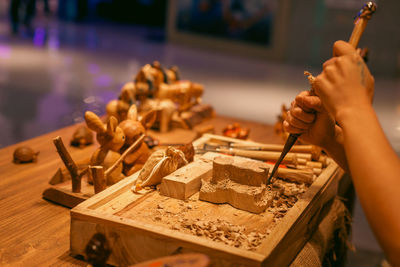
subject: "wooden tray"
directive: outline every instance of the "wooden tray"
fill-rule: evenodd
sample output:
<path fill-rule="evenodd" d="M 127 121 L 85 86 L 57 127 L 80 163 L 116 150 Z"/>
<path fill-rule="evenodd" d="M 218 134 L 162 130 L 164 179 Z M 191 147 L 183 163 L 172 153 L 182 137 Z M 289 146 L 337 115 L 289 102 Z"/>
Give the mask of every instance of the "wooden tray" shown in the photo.
<path fill-rule="evenodd" d="M 210 257 L 213 264 L 218 266 L 233 265 L 258 266 L 264 265 L 275 266 L 288 266 L 307 241 L 318 225 L 331 201 L 336 194 L 338 182 L 343 173 L 334 162 L 330 161 L 327 167 L 289 211 L 270 231 L 254 251 L 227 245 L 201 236 L 197 236 L 183 229 L 174 230 L 174 225 L 177 221 L 187 219 L 193 220 L 206 218 L 211 221 L 221 220 L 246 227 L 246 231 L 262 231 L 269 228 L 273 222 L 273 218 L 267 212 L 256 214 L 238 210 L 227 204 L 220 205 L 199 201 L 197 193 L 185 201 L 177 199 L 161 196 L 158 191 L 151 190 L 143 194 L 134 194 L 130 189 L 138 174 L 127 178 L 80 204 L 71 210 L 71 226 L 70 247 L 73 254 L 85 255 L 85 248 L 88 242 L 95 233 L 100 232 L 104 234 L 109 242 L 112 250 L 108 263 L 116 265 L 128 265 L 159 257 L 178 253 L 195 252 L 206 254 Z M 219 138 L 212 135 L 206 135 L 196 141 L 193 145 L 198 145 L 212 138 Z M 229 138 L 223 138 L 228 141 L 243 142 Z M 164 213 L 159 215 L 160 204 Z"/>

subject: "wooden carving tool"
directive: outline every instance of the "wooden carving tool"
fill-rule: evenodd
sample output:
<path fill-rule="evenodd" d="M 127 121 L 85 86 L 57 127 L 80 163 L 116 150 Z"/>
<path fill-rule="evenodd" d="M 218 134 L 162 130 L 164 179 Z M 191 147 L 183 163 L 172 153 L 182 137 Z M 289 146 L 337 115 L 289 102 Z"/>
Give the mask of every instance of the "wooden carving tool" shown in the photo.
<path fill-rule="evenodd" d="M 204 149 L 196 149 L 196 152 L 214 152 L 243 157 L 259 160 L 266 161 L 277 161 L 280 155 L 280 152 L 266 151 L 244 150 L 240 149 L 228 148 L 219 148 L 221 147 L 211 148 L 210 148 L 206 146 L 205 147 Z M 299 160 L 296 153 L 290 153 L 286 155 L 288 156 L 282 161 L 285 163 L 289 163 L 297 165 Z M 305 160 L 304 165 L 305 163 L 308 160 Z"/>
<path fill-rule="evenodd" d="M 354 26 L 349 42 L 354 48 L 356 48 L 368 22 L 371 18 L 373 13 L 377 10 L 377 6 L 374 2 L 367 2 L 359 12 L 355 19 Z M 292 147 L 297 140 L 297 138 L 302 134 L 290 134 L 284 146 L 283 150 L 270 175 L 266 183 L 269 184 L 271 179 L 274 175 L 280 164 Z"/>

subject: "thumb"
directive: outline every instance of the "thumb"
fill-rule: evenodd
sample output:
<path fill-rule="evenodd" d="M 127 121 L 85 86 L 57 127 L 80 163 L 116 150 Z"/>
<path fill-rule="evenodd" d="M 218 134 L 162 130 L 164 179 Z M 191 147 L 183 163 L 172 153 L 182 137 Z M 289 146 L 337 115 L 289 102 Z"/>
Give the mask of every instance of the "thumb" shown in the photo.
<path fill-rule="evenodd" d="M 334 43 L 333 50 L 333 56 L 336 57 L 345 55 L 352 54 L 356 53 L 356 50 L 348 43 L 344 41 L 339 40 Z"/>

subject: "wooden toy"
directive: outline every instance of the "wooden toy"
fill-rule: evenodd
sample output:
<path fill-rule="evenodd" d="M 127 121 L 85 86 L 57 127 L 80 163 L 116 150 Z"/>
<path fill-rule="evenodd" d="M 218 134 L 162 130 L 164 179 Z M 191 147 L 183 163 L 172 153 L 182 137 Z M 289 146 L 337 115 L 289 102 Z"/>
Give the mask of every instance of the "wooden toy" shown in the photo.
<path fill-rule="evenodd" d="M 105 125 L 97 115 L 90 111 L 85 112 L 85 120 L 88 128 L 96 132 L 96 138 L 100 146 L 93 154 L 90 160 L 90 165 L 95 166 L 101 165 L 107 168 L 109 167 L 121 157 L 119 151 L 125 143 L 125 136 L 124 132 L 117 124 L 117 120 L 114 116 L 109 117 L 107 124 Z M 124 177 L 122 174 L 122 162 L 114 171 L 107 176 L 107 184 L 112 184 L 120 180 Z"/>
<path fill-rule="evenodd" d="M 122 152 L 133 143 L 141 136 L 145 134 L 146 130 L 151 127 L 154 122 L 156 118 L 156 111 L 152 110 L 148 112 L 137 121 L 137 110 L 135 105 L 132 105 L 128 112 L 127 119 L 121 122 L 119 126 L 125 134 L 125 142 L 121 150 Z M 143 140 L 138 144 L 137 149 L 132 151 L 125 157 L 124 161 L 124 175 L 130 175 L 141 169 L 149 157 L 151 153 L 147 145 Z"/>
<path fill-rule="evenodd" d="M 76 146 L 82 148 L 88 145 L 94 144 L 93 143 L 93 134 L 86 126 L 82 125 L 83 126 L 79 126 L 73 134 L 72 138 L 70 142 L 70 143 L 72 146 Z"/>
<path fill-rule="evenodd" d="M 37 161 L 37 157 L 39 153 L 40 152 L 35 152 L 32 148 L 25 146 L 20 147 L 16 148 L 13 154 L 13 162 L 17 164 L 26 163 L 35 162 Z"/>
<path fill-rule="evenodd" d="M 107 104 L 106 109 L 108 116 L 114 116 L 120 122 L 126 119 L 127 113 L 131 105 L 135 104 L 139 114 L 144 114 L 151 110 L 156 110 L 157 114 L 156 121 L 153 126 L 161 132 L 165 132 L 169 131 L 175 113 L 177 113 L 177 121 L 185 119 L 187 122 L 182 125 L 191 128 L 206 118 L 210 117 L 214 114 L 212 108 L 208 105 L 204 106 L 200 105 L 202 96 L 204 89 L 202 85 L 185 80 L 180 80 L 177 66 L 165 70 L 158 61 L 154 61 L 153 64 L 147 64 L 141 68 L 134 78 L 134 81 L 126 83 L 121 89 L 120 95 L 118 100 L 112 100 Z M 181 119 L 184 112 L 186 114 Z"/>

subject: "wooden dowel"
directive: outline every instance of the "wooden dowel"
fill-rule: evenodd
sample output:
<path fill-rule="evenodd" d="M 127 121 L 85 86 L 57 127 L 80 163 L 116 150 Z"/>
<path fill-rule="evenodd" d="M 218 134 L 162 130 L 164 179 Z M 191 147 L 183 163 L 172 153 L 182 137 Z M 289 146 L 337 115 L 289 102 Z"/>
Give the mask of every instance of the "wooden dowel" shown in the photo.
<path fill-rule="evenodd" d="M 313 171 L 309 170 L 287 169 L 289 168 L 278 168 L 277 171 L 277 177 L 287 180 L 295 182 L 299 182 L 303 183 L 310 184 L 312 183 L 314 179 L 314 175 Z M 271 167 L 269 171 L 271 174 L 273 166 L 272 164 L 271 164 L 267 164 Z"/>
<path fill-rule="evenodd" d="M 295 153 L 298 159 L 304 159 L 308 161 L 311 161 L 312 159 L 312 155 L 308 153 Z"/>
<path fill-rule="evenodd" d="M 296 168 L 302 170 L 307 170 L 311 171 L 316 175 L 320 175 L 322 171 L 322 169 L 320 168 L 312 168 L 308 166 L 304 165 L 297 165 Z"/>
<path fill-rule="evenodd" d="M 104 174 L 106 178 L 124 159 L 124 158 L 142 142 L 145 136 L 143 133 L 128 149 L 126 149 L 119 159 L 110 167 L 106 170 Z"/>
<path fill-rule="evenodd" d="M 259 149 L 263 151 L 275 151 L 282 152 L 284 145 L 278 144 L 258 144 L 252 145 L 244 143 L 231 143 L 230 145 L 231 147 L 240 149 L 241 148 L 250 148 Z M 291 148 L 291 152 L 304 153 L 311 154 L 312 159 L 317 161 L 320 155 L 321 151 L 319 147 L 312 145 L 296 145 Z"/>
<path fill-rule="evenodd" d="M 280 156 L 280 152 L 260 151 L 245 150 L 235 149 L 222 149 L 222 148 L 217 151 L 224 153 L 250 158 L 259 160 L 268 161 L 276 161 L 278 160 Z M 290 163 L 297 164 L 298 160 L 297 155 L 294 153 L 288 153 L 282 162 L 285 163 Z"/>
<path fill-rule="evenodd" d="M 313 168 L 317 168 L 322 169 L 322 163 L 320 162 L 311 161 L 307 161 L 306 164 L 306 166 Z"/>
<path fill-rule="evenodd" d="M 305 166 L 308 161 L 305 159 L 300 158 L 300 159 L 297 160 L 297 165 L 304 165 Z"/>
<path fill-rule="evenodd" d="M 104 174 L 104 170 L 103 166 L 91 166 L 89 167 L 93 178 L 94 192 L 96 194 L 106 189 L 106 179 Z"/>
<path fill-rule="evenodd" d="M 322 167 L 326 167 L 328 163 L 328 157 L 325 155 L 321 155 L 318 160 L 318 162 L 321 162 L 322 163 Z"/>
<path fill-rule="evenodd" d="M 75 163 L 66 149 L 60 136 L 58 136 L 52 140 L 56 148 L 59 155 L 70 174 L 71 175 L 72 185 L 72 192 L 76 193 L 80 193 L 81 191 L 81 177 L 78 172 L 78 169 Z"/>

